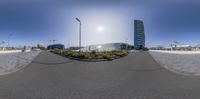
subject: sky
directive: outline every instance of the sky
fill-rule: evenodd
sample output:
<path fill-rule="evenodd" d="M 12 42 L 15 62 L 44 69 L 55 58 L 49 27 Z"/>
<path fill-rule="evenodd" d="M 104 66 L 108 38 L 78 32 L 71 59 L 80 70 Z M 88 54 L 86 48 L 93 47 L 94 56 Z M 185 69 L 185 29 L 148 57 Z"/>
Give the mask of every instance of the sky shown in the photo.
<path fill-rule="evenodd" d="M 182 44 L 186 44 L 195 45 L 200 44 L 200 27 L 200 1 L 196 0 L 14 0 L 0 0 L 0 41 L 10 42 L 10 46 L 20 46 L 27 45 L 36 46 L 38 43 L 46 45 L 51 44 L 50 40 L 59 40 L 55 43 L 63 43 L 66 47 L 71 46 L 78 46 L 79 30 L 79 24 L 74 18 L 79 18 L 82 22 L 82 45 L 84 46 L 93 44 L 97 44 L 117 42 L 127 42 L 133 45 L 134 43 L 134 20 L 138 19 L 143 20 L 145 28 L 146 44 L 149 47 L 161 45 L 166 46 L 170 45 L 171 41 L 176 41 Z"/>

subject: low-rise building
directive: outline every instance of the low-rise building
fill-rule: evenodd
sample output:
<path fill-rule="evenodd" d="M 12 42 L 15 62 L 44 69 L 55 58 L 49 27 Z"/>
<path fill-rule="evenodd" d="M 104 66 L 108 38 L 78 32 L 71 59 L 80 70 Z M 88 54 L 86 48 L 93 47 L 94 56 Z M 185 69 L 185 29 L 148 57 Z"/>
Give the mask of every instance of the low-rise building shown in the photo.
<path fill-rule="evenodd" d="M 61 49 L 62 50 L 66 47 L 62 44 L 55 44 L 47 46 L 48 51 L 49 50 L 54 49 Z"/>
<path fill-rule="evenodd" d="M 126 43 L 107 43 L 105 44 L 99 44 L 86 46 L 85 48 L 82 48 L 82 51 L 106 51 L 121 50 L 130 50 L 134 47 Z"/>

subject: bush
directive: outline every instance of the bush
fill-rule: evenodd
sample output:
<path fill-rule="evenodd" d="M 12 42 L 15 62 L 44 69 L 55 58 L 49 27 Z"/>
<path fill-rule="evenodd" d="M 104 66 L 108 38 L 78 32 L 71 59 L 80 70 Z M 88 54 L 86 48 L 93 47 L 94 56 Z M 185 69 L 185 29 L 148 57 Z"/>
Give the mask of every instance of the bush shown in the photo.
<path fill-rule="evenodd" d="M 112 54 L 118 57 L 122 57 L 128 55 L 128 51 L 124 50 L 121 50 L 117 51 L 112 51 Z"/>
<path fill-rule="evenodd" d="M 56 54 L 62 55 L 62 56 L 75 58 L 88 59 L 103 59 L 112 60 L 116 58 L 125 56 L 129 53 L 127 51 L 123 50 L 118 51 L 114 51 L 98 52 L 94 51 L 90 52 L 75 52 L 77 51 L 68 50 L 62 51 L 58 49 L 53 49 L 55 50 L 50 51 Z"/>
<path fill-rule="evenodd" d="M 87 59 L 91 59 L 92 57 L 92 55 L 88 52 L 84 52 L 86 53 L 83 53 L 84 58 Z"/>
<path fill-rule="evenodd" d="M 80 54 L 75 52 L 74 51 L 71 55 L 71 57 L 78 58 L 80 58 Z"/>
<path fill-rule="evenodd" d="M 56 48 L 56 49 L 51 50 L 51 52 L 55 53 L 56 54 L 60 54 L 61 55 L 62 54 L 61 50 Z"/>
<path fill-rule="evenodd" d="M 105 59 L 110 60 L 114 59 L 113 58 L 111 55 L 112 54 L 106 53 L 104 53 L 102 57 Z"/>

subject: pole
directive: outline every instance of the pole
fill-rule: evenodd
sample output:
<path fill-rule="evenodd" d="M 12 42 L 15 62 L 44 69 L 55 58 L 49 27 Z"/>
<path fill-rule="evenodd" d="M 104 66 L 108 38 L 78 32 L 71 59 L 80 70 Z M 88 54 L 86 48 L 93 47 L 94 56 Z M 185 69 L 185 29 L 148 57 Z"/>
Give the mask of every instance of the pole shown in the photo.
<path fill-rule="evenodd" d="M 128 50 L 128 39 L 126 39 L 126 50 Z"/>
<path fill-rule="evenodd" d="M 70 41 L 68 41 L 68 48 L 70 48 Z"/>
<path fill-rule="evenodd" d="M 76 19 L 79 23 L 79 52 L 81 52 L 81 24 L 82 26 L 80 19 L 76 18 Z"/>
<path fill-rule="evenodd" d="M 173 49 L 173 41 L 172 39 L 171 46 L 171 52 Z"/>
<path fill-rule="evenodd" d="M 81 23 L 80 21 L 79 32 L 79 52 L 81 52 Z"/>

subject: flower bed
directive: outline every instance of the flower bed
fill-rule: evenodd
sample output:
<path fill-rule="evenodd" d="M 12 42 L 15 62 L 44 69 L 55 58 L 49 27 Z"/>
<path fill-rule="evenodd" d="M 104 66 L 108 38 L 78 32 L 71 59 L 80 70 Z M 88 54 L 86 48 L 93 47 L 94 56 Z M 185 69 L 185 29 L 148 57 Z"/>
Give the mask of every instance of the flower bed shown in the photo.
<path fill-rule="evenodd" d="M 62 56 L 73 58 L 80 59 L 95 60 L 103 60 L 101 59 L 106 60 L 111 60 L 115 59 L 128 55 L 128 51 L 124 50 L 114 51 L 110 51 L 98 52 L 94 51 L 90 52 L 79 52 L 68 50 L 64 50 L 64 51 L 57 49 L 51 50 L 52 53 L 58 54 Z"/>

